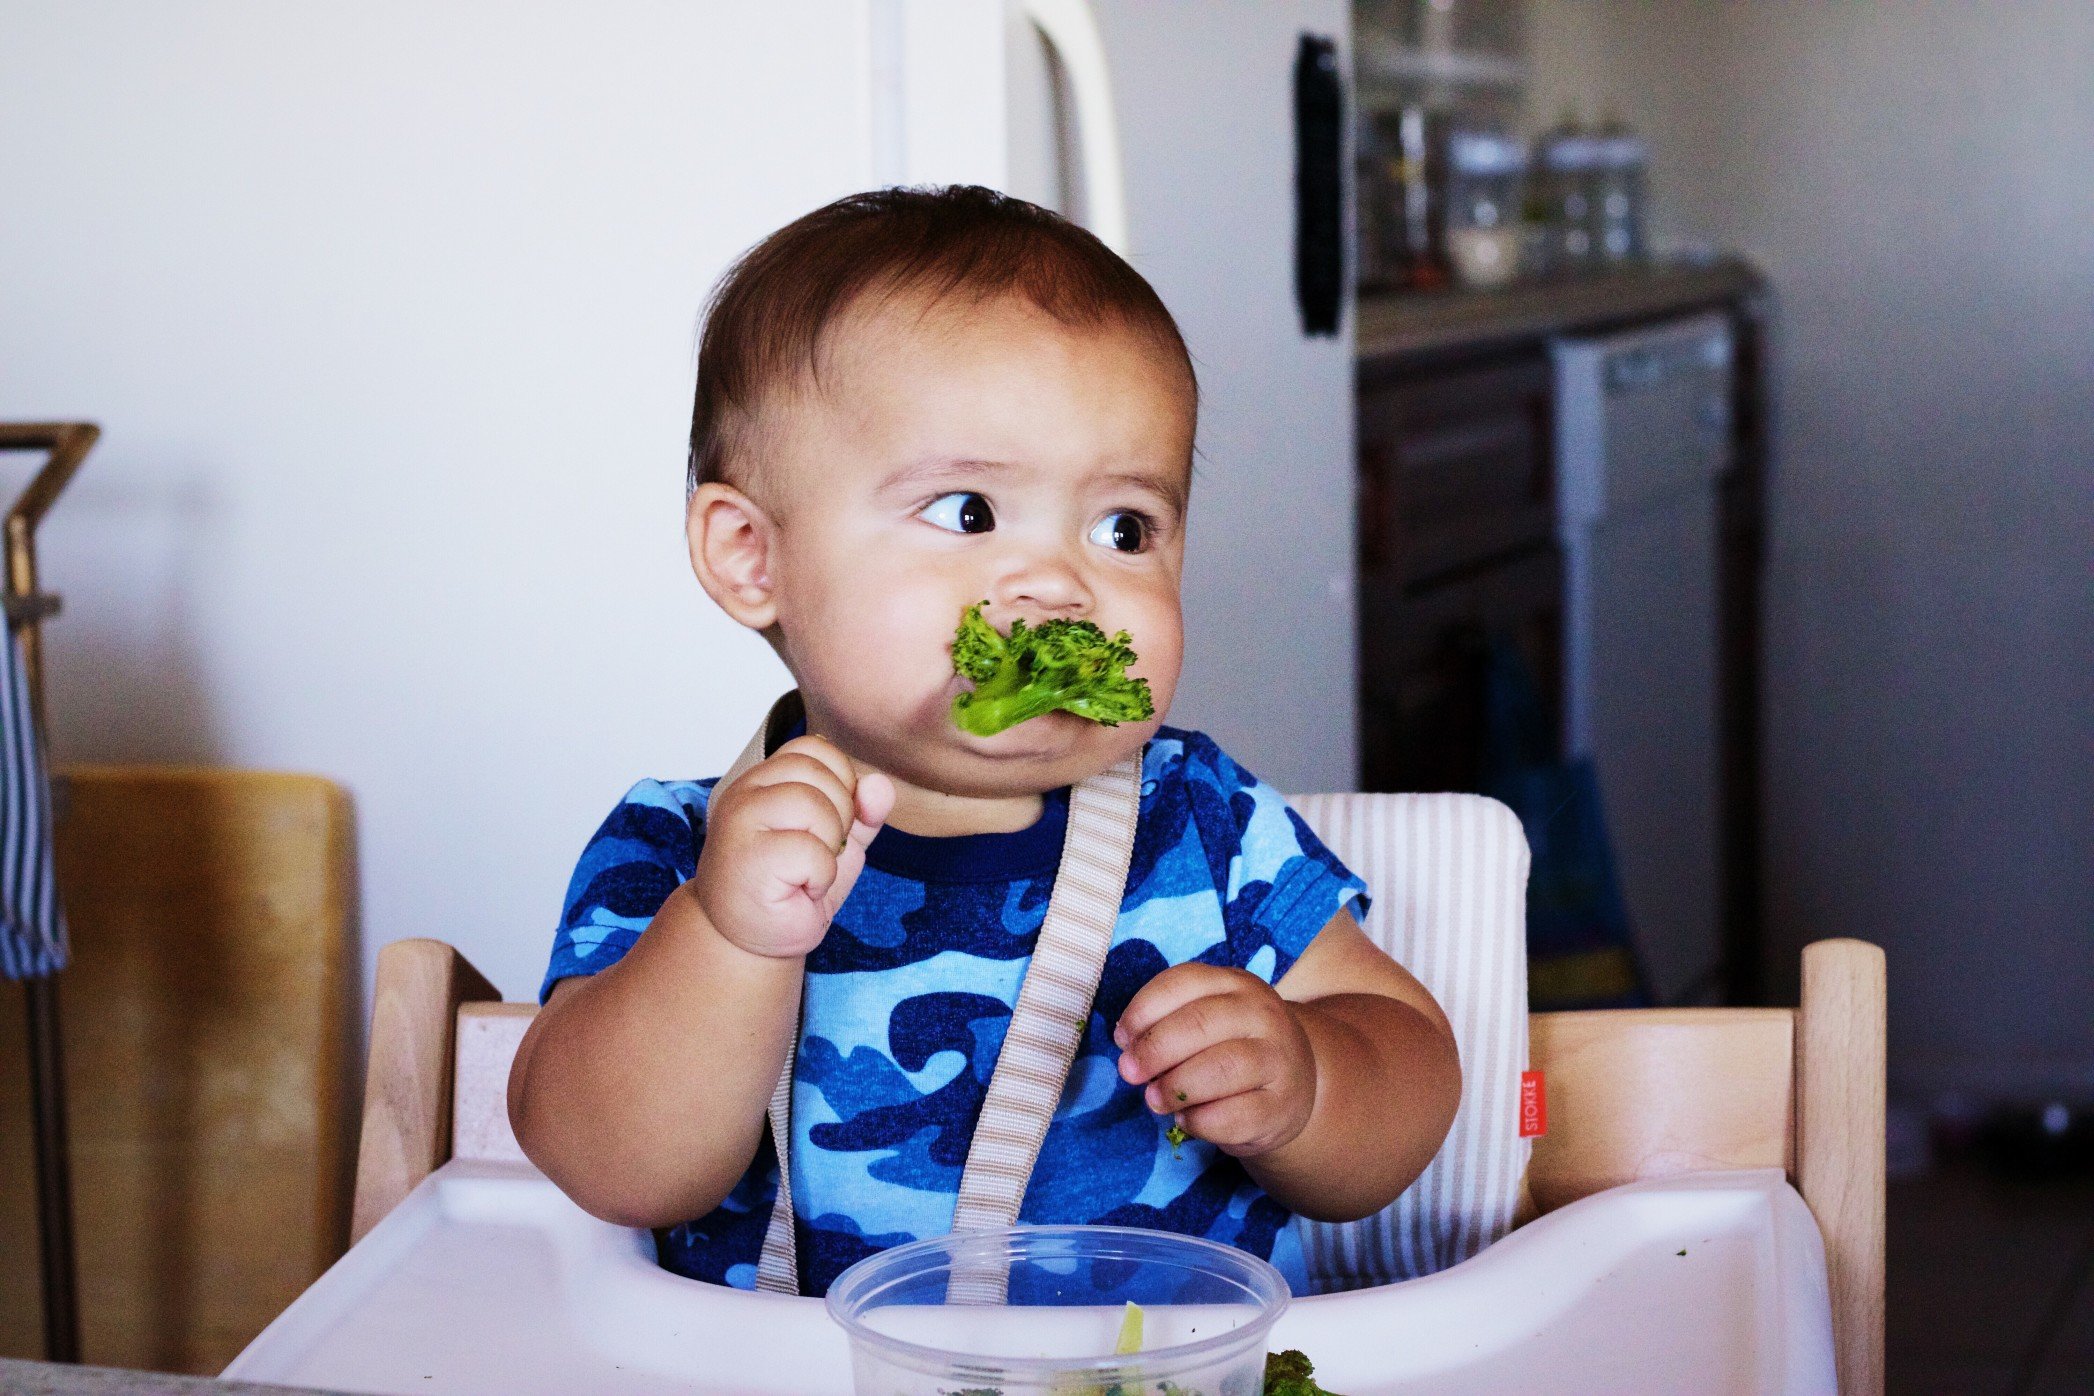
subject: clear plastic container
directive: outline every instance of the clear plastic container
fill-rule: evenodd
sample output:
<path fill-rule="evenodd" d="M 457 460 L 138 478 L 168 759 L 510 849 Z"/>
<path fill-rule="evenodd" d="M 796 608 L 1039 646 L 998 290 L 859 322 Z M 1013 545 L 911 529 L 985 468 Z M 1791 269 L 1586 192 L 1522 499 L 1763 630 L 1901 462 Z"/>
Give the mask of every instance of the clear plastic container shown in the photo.
<path fill-rule="evenodd" d="M 1285 1280 L 1270 1264 L 1232 1247 L 1172 1233 L 1120 1227 L 1040 1226 L 945 1236 L 895 1247 L 853 1265 L 829 1287 L 827 1310 L 849 1335 L 857 1396 L 940 1396 L 992 1392 L 1005 1396 L 1061 1396 L 1119 1386 L 1132 1393 L 1174 1389 L 1186 1396 L 1256 1396 L 1262 1386 L 1267 1335 L 1290 1299 Z M 1141 1306 L 1142 1342 L 1137 1352 L 1116 1354 L 1130 1302 Z"/>

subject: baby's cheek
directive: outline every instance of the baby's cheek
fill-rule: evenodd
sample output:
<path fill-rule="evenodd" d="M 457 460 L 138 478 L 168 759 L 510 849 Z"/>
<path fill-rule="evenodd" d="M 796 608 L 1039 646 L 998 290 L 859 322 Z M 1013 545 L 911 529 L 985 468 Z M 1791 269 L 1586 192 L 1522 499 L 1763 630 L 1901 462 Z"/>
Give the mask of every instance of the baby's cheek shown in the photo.
<path fill-rule="evenodd" d="M 929 614 L 930 600 L 891 592 L 861 597 L 858 612 L 867 615 L 866 624 L 842 627 L 832 633 L 827 668 L 839 703 L 846 701 L 862 720 L 898 731 L 917 728 L 933 710 L 941 714 L 949 701 L 953 675 L 950 656 L 951 636 L 960 611 L 954 606 L 950 622 Z"/>
<path fill-rule="evenodd" d="M 1183 653 L 1183 637 L 1179 615 L 1174 610 L 1151 624 L 1148 638 L 1137 632 L 1131 635 L 1138 659 L 1130 672 L 1147 680 L 1157 712 L 1161 714 L 1169 708 L 1181 670 Z"/>

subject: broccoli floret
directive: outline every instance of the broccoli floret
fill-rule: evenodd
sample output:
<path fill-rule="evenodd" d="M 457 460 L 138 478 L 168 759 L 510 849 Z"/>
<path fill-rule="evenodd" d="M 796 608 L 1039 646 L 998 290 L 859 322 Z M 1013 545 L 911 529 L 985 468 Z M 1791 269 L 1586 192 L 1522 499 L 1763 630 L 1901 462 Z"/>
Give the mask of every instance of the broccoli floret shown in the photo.
<path fill-rule="evenodd" d="M 1278 1353 L 1268 1353 L 1265 1366 L 1263 1396 L 1336 1396 L 1313 1380 L 1313 1364 L 1300 1350 L 1289 1349 Z"/>
<path fill-rule="evenodd" d="M 1008 642 L 981 614 L 982 605 L 971 605 L 964 610 L 953 644 L 953 661 L 956 672 L 978 684 L 990 679 L 1004 659 Z"/>
<path fill-rule="evenodd" d="M 985 737 L 1051 711 L 1062 710 L 1108 726 L 1153 717 L 1154 707 L 1146 679 L 1127 677 L 1123 670 L 1137 659 L 1125 630 L 1109 638 L 1091 621 L 1054 620 L 1032 628 L 1016 619 L 1007 637 L 982 618 L 980 603 L 964 611 L 953 644 L 954 670 L 975 684 L 974 690 L 955 696 L 952 717 L 962 729 Z"/>

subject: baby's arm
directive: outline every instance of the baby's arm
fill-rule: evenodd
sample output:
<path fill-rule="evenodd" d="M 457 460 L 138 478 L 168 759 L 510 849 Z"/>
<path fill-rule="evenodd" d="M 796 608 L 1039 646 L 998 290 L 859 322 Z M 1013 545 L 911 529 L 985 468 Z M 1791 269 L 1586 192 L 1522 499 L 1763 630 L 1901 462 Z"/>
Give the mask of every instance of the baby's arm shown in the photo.
<path fill-rule="evenodd" d="M 1147 1086 L 1150 1109 L 1179 1115 L 1186 1130 L 1241 1159 L 1259 1185 L 1289 1209 L 1319 1220 L 1354 1220 L 1387 1206 L 1422 1172 L 1442 1144 L 1460 1100 L 1461 1073 L 1447 1018 L 1422 984 L 1369 941 L 1348 911 L 1339 911 L 1275 987 L 1244 971 L 1193 963 L 1166 969 L 1133 997 L 1116 1030 L 1123 1078 Z"/>
<path fill-rule="evenodd" d="M 755 1155 L 765 1130 L 765 1112 L 797 1022 L 804 962 L 862 868 L 864 852 L 892 804 L 892 786 L 883 775 L 859 778 L 847 757 L 826 741 L 798 738 L 712 798 L 696 873 L 666 900 L 624 958 L 594 976 L 562 980 L 519 1046 L 509 1081 L 509 1112 L 525 1154 L 580 1205 L 600 1218 L 630 1227 L 667 1225 L 708 1214 L 731 1191 Z"/>

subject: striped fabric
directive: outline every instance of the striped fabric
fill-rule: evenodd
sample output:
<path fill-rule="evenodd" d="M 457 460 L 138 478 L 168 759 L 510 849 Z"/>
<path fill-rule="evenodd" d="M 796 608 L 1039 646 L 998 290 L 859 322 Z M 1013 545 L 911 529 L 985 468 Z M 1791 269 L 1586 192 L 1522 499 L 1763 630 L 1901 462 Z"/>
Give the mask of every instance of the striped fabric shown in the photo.
<path fill-rule="evenodd" d="M 959 1186 L 952 1230 L 963 1233 L 1013 1225 L 1095 999 L 1123 899 L 1140 810 L 1142 761 L 1140 753 L 1077 785 L 1072 794 L 1063 851 L 1046 915 L 986 1093 Z M 995 1267 L 986 1274 L 964 1269 L 953 1277 L 956 1301 L 1002 1302 L 1005 1272 Z"/>
<path fill-rule="evenodd" d="M 800 1293 L 797 1249 L 789 1167 L 790 1151 L 790 1111 L 798 1032 L 797 1026 L 786 1042 L 782 1070 L 767 1109 L 778 1172 L 775 1200 L 759 1259 L 756 1288 L 762 1292 L 796 1296 Z"/>
<path fill-rule="evenodd" d="M 1365 880 L 1374 895 L 1365 932 L 1428 987 L 1449 1017 L 1465 1074 L 1462 1100 L 1443 1151 L 1391 1207 L 1357 1222 L 1332 1224 L 1296 1218 L 1314 1292 L 1362 1288 L 1434 1273 L 1474 1255 L 1509 1231 L 1532 1143 L 1518 1135 L 1518 1085 L 1528 1060 L 1525 940 L 1525 888 L 1529 854 L 1520 823 L 1505 806 L 1483 797 L 1454 794 L 1326 794 L 1295 797 L 1290 803 L 1339 858 Z"/>
<path fill-rule="evenodd" d="M 52 867 L 50 789 L 31 704 L 27 668 L 11 628 L 0 641 L 0 839 L 0 977 L 12 980 L 47 976 L 62 970 L 68 961 L 66 934 Z"/>

